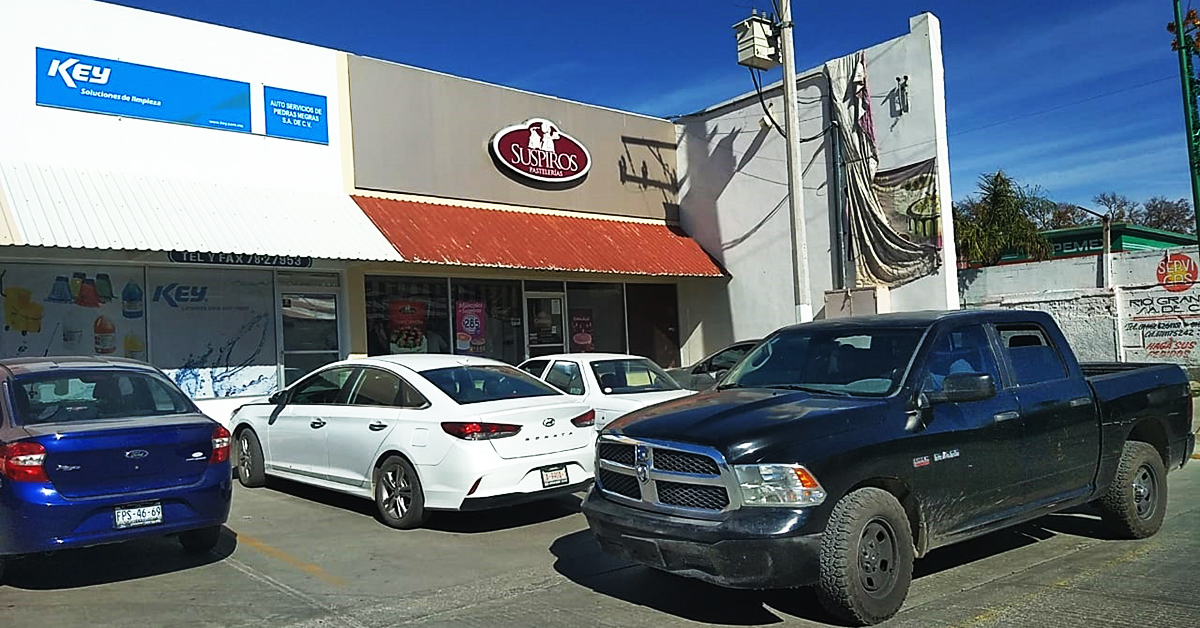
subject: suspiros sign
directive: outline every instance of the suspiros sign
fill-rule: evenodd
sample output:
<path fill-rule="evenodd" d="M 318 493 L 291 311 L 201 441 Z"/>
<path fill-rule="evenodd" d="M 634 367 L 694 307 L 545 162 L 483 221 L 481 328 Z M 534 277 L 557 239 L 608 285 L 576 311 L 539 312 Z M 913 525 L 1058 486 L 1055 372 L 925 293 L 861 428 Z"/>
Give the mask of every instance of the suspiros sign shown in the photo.
<path fill-rule="evenodd" d="M 573 137 L 565 133 L 554 123 L 546 119 L 534 118 L 519 124 L 503 128 L 494 135 L 491 142 L 492 152 L 501 166 L 519 177 L 526 178 L 545 183 L 566 183 L 578 181 L 585 177 L 590 169 L 590 155 L 586 147 Z"/>

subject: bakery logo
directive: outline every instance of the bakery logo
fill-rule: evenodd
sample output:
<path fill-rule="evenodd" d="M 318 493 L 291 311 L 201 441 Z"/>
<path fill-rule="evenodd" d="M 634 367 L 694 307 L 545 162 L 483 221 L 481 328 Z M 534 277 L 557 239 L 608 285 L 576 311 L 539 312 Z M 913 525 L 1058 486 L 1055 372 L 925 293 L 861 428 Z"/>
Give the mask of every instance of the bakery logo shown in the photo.
<path fill-rule="evenodd" d="M 590 171 L 590 154 L 583 144 L 564 132 L 554 123 L 545 119 L 535 118 L 518 125 L 503 128 L 492 138 L 491 147 L 496 159 L 506 168 L 523 177 L 549 183 L 565 183 L 580 180 Z"/>
<path fill-rule="evenodd" d="M 1196 261 L 1186 254 L 1178 253 L 1172 253 L 1165 256 L 1156 269 L 1157 282 L 1170 292 L 1186 292 L 1198 279 L 1198 270 Z"/>

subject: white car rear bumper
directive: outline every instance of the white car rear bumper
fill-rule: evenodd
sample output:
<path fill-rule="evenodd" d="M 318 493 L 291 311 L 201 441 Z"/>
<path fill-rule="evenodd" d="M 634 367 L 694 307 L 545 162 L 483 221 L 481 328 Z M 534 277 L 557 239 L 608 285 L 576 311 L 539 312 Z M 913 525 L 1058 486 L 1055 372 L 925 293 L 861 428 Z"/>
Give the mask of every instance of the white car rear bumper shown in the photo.
<path fill-rule="evenodd" d="M 500 457 L 487 441 L 464 441 L 455 444 L 438 465 L 417 466 L 425 497 L 425 508 L 439 510 L 475 510 L 497 507 L 552 497 L 556 495 L 578 491 L 588 486 L 594 477 L 594 445 L 561 452 L 518 458 L 505 459 Z M 543 481 L 543 469 L 564 468 L 567 476 L 566 483 L 547 487 Z"/>

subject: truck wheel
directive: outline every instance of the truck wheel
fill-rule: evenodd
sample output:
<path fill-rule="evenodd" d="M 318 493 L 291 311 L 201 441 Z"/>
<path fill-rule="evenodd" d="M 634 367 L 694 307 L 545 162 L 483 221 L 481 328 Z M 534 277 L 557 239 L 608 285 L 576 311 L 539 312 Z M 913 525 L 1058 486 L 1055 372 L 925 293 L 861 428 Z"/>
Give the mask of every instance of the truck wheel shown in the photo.
<path fill-rule="evenodd" d="M 255 432 L 248 427 L 239 432 L 236 440 L 236 449 L 235 468 L 240 483 L 247 488 L 257 488 L 265 485 L 265 462 L 261 444 Z"/>
<path fill-rule="evenodd" d="M 384 461 L 376 472 L 375 483 L 375 499 L 380 520 L 388 526 L 399 529 L 412 529 L 420 527 L 426 519 L 423 493 L 419 479 L 415 470 L 409 462 L 400 456 L 391 456 Z"/>
<path fill-rule="evenodd" d="M 1167 487 L 1165 467 L 1157 451 L 1150 445 L 1142 442 L 1128 441 L 1124 445 L 1118 468 L 1112 483 L 1102 497 L 1094 503 L 1106 525 L 1115 536 L 1124 539 L 1141 539 L 1154 535 L 1161 527 L 1167 507 Z"/>
<path fill-rule="evenodd" d="M 822 538 L 820 552 L 820 576 L 817 588 L 818 597 L 825 609 L 841 621 L 860 626 L 875 624 L 890 618 L 898 612 L 906 597 L 911 581 L 915 550 L 907 515 L 897 500 L 888 492 L 875 488 L 863 488 L 846 495 L 835 505 Z"/>

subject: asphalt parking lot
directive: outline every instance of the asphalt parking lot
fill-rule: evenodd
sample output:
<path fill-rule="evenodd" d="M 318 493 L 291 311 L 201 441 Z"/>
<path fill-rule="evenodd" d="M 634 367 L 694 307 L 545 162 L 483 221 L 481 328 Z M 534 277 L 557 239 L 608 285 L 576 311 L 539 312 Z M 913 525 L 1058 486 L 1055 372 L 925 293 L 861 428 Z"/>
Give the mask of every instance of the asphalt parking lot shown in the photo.
<path fill-rule="evenodd" d="M 823 625 L 828 619 L 808 590 L 740 593 L 622 563 L 601 553 L 586 529 L 576 496 L 493 512 L 440 514 L 427 529 L 407 532 L 388 529 L 373 519 L 371 503 L 275 480 L 265 489 L 237 489 L 228 531 L 215 552 L 202 558 L 185 557 L 173 540 L 163 539 L 60 553 L 14 562 L 0 593 L 0 625 L 6 627 L 138 626 L 375 627 L 415 624 L 425 626 L 685 626 Z M 936 552 L 917 564 L 915 581 L 903 612 L 886 625 L 910 627 L 1200 625 L 1200 461 L 1170 476 L 1171 506 L 1163 530 L 1153 539 L 1137 542 L 1105 541 L 1095 518 L 1086 513 L 1063 514 Z"/>

